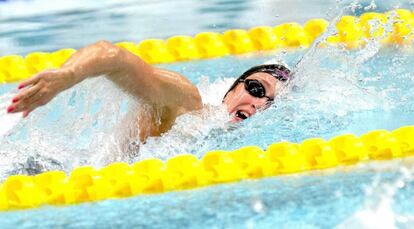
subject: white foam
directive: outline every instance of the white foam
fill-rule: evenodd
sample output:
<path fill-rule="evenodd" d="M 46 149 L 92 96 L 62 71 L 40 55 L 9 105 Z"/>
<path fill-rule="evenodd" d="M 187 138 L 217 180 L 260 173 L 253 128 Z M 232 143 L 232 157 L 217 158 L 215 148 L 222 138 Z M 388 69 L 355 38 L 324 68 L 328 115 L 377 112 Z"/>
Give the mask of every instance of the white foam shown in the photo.
<path fill-rule="evenodd" d="M 7 93 L 5 94 L 0 96 L 0 138 L 4 135 L 8 133 L 14 127 L 15 127 L 21 118 L 21 114 L 7 114 L 7 106 L 9 105 L 13 95 L 13 93 Z"/>
<path fill-rule="evenodd" d="M 398 161 L 392 161 L 388 162 L 367 164 L 365 167 L 373 170 L 379 173 L 399 168 L 399 174 L 393 181 L 382 181 L 378 175 L 369 186 L 365 190 L 365 194 L 364 203 L 361 209 L 356 212 L 336 227 L 337 229 L 354 228 L 380 229 L 385 228 L 389 229 L 405 227 L 403 228 L 409 228 L 414 226 L 414 215 L 400 215 L 396 213 L 393 207 L 396 197 L 401 189 L 405 188 L 405 185 L 413 181 L 414 170 L 412 166 L 414 161 L 409 159 L 410 160 Z"/>
<path fill-rule="evenodd" d="M 376 229 L 388 228 L 387 229 L 397 228 L 396 223 L 396 216 L 392 208 L 392 201 L 393 203 L 392 197 L 387 197 L 383 196 L 378 204 L 378 205 L 369 208 L 365 208 L 353 214 L 353 215 L 335 228 L 340 229 L 357 228 Z"/>

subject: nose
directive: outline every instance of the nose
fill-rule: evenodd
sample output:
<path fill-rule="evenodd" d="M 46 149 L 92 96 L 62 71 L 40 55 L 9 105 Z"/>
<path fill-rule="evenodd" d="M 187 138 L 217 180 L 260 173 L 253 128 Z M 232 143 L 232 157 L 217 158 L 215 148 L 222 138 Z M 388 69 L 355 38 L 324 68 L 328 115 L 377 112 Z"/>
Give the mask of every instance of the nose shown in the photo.
<path fill-rule="evenodd" d="M 253 109 L 251 111 L 251 115 L 255 114 L 256 113 L 258 109 L 256 108 L 258 108 L 255 104 L 251 104 L 251 106 Z"/>
<path fill-rule="evenodd" d="M 257 99 L 251 102 L 251 106 L 256 113 L 258 110 L 262 110 L 267 108 L 269 104 L 268 105 L 268 101 L 262 99 L 265 99 L 263 98 L 255 98 Z"/>

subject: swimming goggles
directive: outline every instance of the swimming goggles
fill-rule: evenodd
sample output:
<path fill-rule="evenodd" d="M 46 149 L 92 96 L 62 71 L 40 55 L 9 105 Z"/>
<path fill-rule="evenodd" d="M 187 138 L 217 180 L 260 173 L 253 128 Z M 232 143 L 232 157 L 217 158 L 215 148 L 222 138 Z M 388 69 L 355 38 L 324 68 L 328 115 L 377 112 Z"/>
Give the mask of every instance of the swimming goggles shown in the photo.
<path fill-rule="evenodd" d="M 252 96 L 258 98 L 268 98 L 266 99 L 270 102 L 273 101 L 273 98 L 266 96 L 266 92 L 265 88 L 261 82 L 255 79 L 239 79 L 238 81 L 239 83 L 242 82 L 244 83 L 245 90 Z"/>
<path fill-rule="evenodd" d="M 230 91 L 234 89 L 240 82 L 244 82 L 247 77 L 255 73 L 261 72 L 270 74 L 278 80 L 284 82 L 288 81 L 290 77 L 290 70 L 284 66 L 283 65 L 275 64 L 269 64 L 267 65 L 261 65 L 253 67 L 248 70 L 238 77 L 226 93 L 223 98 L 224 101 L 224 99 Z M 253 94 L 259 95 L 263 95 L 264 98 L 265 93 L 257 93 L 255 92 L 251 95 L 255 96 Z M 245 90 L 249 91 L 247 85 Z M 251 87 L 255 85 L 257 86 L 257 84 L 253 84 Z M 260 87 L 264 89 L 263 85 Z M 260 81 L 259 84 L 261 84 Z M 265 92 L 265 90 L 262 91 Z"/>

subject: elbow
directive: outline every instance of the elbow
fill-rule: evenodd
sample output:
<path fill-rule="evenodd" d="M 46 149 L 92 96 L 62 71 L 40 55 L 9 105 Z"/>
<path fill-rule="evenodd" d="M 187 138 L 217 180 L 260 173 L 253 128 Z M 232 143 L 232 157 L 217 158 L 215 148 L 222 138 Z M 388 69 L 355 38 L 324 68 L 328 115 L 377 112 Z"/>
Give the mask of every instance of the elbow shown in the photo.
<path fill-rule="evenodd" d="M 122 53 L 122 49 L 108 41 L 104 40 L 100 40 L 94 44 L 95 47 L 100 50 L 100 51 L 103 55 L 101 56 L 108 58 L 108 59 L 113 61 L 118 59 L 121 57 Z"/>
<path fill-rule="evenodd" d="M 105 40 L 102 40 L 98 41 L 93 45 L 99 48 L 106 49 L 110 49 L 115 47 L 117 47 L 110 42 Z"/>
<path fill-rule="evenodd" d="M 102 40 L 95 43 L 94 46 L 97 51 L 95 53 L 97 54 L 97 58 L 100 59 L 101 63 L 107 67 L 111 66 L 111 72 L 117 72 L 123 69 L 124 68 L 125 60 L 125 53 L 122 48 L 119 47 L 107 41 L 103 40 Z"/>

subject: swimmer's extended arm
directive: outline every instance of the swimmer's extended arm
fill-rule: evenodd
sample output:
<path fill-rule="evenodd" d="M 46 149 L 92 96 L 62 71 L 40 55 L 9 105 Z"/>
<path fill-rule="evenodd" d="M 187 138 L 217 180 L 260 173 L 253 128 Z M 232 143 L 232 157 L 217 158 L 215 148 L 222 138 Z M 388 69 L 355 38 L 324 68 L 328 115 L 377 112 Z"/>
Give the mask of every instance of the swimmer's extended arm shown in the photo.
<path fill-rule="evenodd" d="M 169 110 L 167 119 L 175 120 L 176 116 L 189 111 L 200 109 L 202 106 L 201 98 L 197 88 L 189 81 L 184 77 L 177 73 L 157 68 L 146 63 L 138 57 L 128 51 L 111 44 L 105 41 L 101 41 L 84 48 L 75 53 L 60 69 L 44 71 L 21 83 L 19 88 L 26 88 L 13 98 L 13 103 L 8 109 L 9 112 L 23 112 L 23 116 L 27 116 L 32 111 L 38 107 L 46 104 L 55 96 L 62 91 L 71 87 L 89 77 L 105 75 L 120 87 L 129 93 L 141 99 L 151 105 Z"/>

